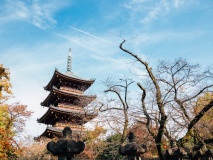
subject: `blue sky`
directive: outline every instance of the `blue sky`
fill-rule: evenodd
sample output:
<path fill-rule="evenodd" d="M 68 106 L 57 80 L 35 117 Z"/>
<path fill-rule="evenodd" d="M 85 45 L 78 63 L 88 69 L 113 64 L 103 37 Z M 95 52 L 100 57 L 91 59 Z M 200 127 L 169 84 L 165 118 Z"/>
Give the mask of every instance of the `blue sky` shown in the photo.
<path fill-rule="evenodd" d="M 66 72 L 66 63 L 69 48 L 72 48 L 73 64 L 73 72 L 78 75 L 88 79 L 95 78 L 96 82 L 91 88 L 90 92 L 94 94 L 99 94 L 104 88 L 100 81 L 108 77 L 121 77 L 125 75 L 131 77 L 135 77 L 135 74 L 143 75 L 143 71 L 132 63 L 132 58 L 119 50 L 119 45 L 123 38 L 127 40 L 125 47 L 148 61 L 151 66 L 155 66 L 159 60 L 164 59 L 172 60 L 181 57 L 186 59 L 194 63 L 200 63 L 203 67 L 212 64 L 213 54 L 212 55 L 213 47 L 213 0 L 122 0 L 118 1 L 110 0 L 38 0 L 0 0 L 0 63 L 11 70 L 11 82 L 13 86 L 14 100 L 24 104 L 28 105 L 30 110 L 35 111 L 32 117 L 27 123 L 26 132 L 34 136 L 38 136 L 45 128 L 45 126 L 36 124 L 36 119 L 41 117 L 45 110 L 40 105 L 48 93 L 42 89 L 49 81 L 56 67 L 62 72 Z M 136 77 L 138 81 L 141 77 Z"/>

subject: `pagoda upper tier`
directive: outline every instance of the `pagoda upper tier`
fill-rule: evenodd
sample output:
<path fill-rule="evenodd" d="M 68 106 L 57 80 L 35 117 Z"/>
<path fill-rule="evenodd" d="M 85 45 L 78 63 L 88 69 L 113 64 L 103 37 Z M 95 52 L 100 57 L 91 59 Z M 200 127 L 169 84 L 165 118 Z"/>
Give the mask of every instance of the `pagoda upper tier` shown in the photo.
<path fill-rule="evenodd" d="M 58 88 L 62 86 L 66 86 L 73 89 L 78 90 L 82 92 L 83 92 L 89 88 L 94 82 L 95 81 L 94 79 L 88 80 L 81 78 L 75 75 L 71 72 L 68 72 L 65 74 L 60 73 L 56 68 L 55 71 L 51 79 L 47 85 L 47 86 L 44 87 L 44 89 L 50 91 L 54 85 L 55 86 Z"/>
<path fill-rule="evenodd" d="M 68 103 L 76 106 L 77 105 L 81 107 L 84 107 L 91 103 L 96 97 L 96 96 L 85 95 L 81 93 L 80 92 L 79 94 L 77 89 L 74 93 L 74 91 L 68 91 L 73 89 L 62 87 L 59 89 L 54 86 L 53 86 L 51 91 L 44 101 L 40 103 L 43 106 L 49 107 L 50 105 L 57 106 L 58 106 L 59 103 Z"/>

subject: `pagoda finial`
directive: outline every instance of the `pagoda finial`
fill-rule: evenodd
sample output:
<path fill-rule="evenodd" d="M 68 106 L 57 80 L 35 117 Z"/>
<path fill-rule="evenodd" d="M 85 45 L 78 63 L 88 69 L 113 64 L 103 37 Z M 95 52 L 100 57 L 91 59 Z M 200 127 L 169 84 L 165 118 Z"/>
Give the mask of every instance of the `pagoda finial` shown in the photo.
<path fill-rule="evenodd" d="M 72 69 L 72 59 L 71 52 L 71 48 L 69 48 L 69 52 L 67 62 L 67 73 L 71 73 Z"/>

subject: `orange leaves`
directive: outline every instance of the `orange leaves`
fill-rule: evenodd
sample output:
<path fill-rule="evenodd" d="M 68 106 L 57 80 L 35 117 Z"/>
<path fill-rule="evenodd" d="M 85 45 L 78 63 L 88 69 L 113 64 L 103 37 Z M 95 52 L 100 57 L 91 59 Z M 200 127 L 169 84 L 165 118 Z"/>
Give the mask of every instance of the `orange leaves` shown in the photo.
<path fill-rule="evenodd" d="M 12 151 L 13 151 L 13 144 L 12 146 L 13 138 L 13 134 L 14 136 L 12 129 L 12 123 L 10 123 L 9 119 L 9 115 L 7 106 L 3 105 L 1 105 L 0 108 L 0 157 L 3 158 L 7 158 L 7 154 Z"/>
<path fill-rule="evenodd" d="M 31 111 L 27 111 L 27 106 L 25 105 L 21 105 L 23 104 L 15 103 L 17 104 L 10 105 L 8 109 L 12 123 L 13 123 L 13 127 L 15 128 L 16 132 L 20 132 L 22 131 L 24 126 L 25 126 L 25 122 L 26 118 L 30 117 L 32 113 Z"/>
<path fill-rule="evenodd" d="M 10 157 L 14 157 L 15 156 L 20 152 L 15 141 L 14 137 L 17 130 L 23 129 L 24 122 L 22 118 L 24 118 L 26 115 L 29 116 L 31 115 L 26 110 L 26 108 L 21 105 L 15 105 L 11 106 L 5 105 L 0 105 L 0 159 L 6 159 Z"/>
<path fill-rule="evenodd" d="M 0 64 L 0 104 L 6 101 L 12 93 L 11 91 L 10 76 L 9 76 L 10 74 L 9 69 L 4 68 L 3 65 L 4 64 Z"/>

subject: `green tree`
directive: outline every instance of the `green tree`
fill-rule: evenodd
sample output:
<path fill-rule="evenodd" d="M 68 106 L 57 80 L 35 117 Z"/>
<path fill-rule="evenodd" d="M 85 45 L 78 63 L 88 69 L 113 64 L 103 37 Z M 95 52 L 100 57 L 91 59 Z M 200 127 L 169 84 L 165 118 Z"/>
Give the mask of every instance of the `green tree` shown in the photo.
<path fill-rule="evenodd" d="M 100 155 L 99 153 L 98 159 L 105 160 L 113 160 L 122 159 L 123 157 L 123 156 L 119 154 L 120 141 L 122 137 L 122 134 L 115 134 L 108 136 L 105 141 L 106 145 L 107 143 L 106 147 Z"/>

